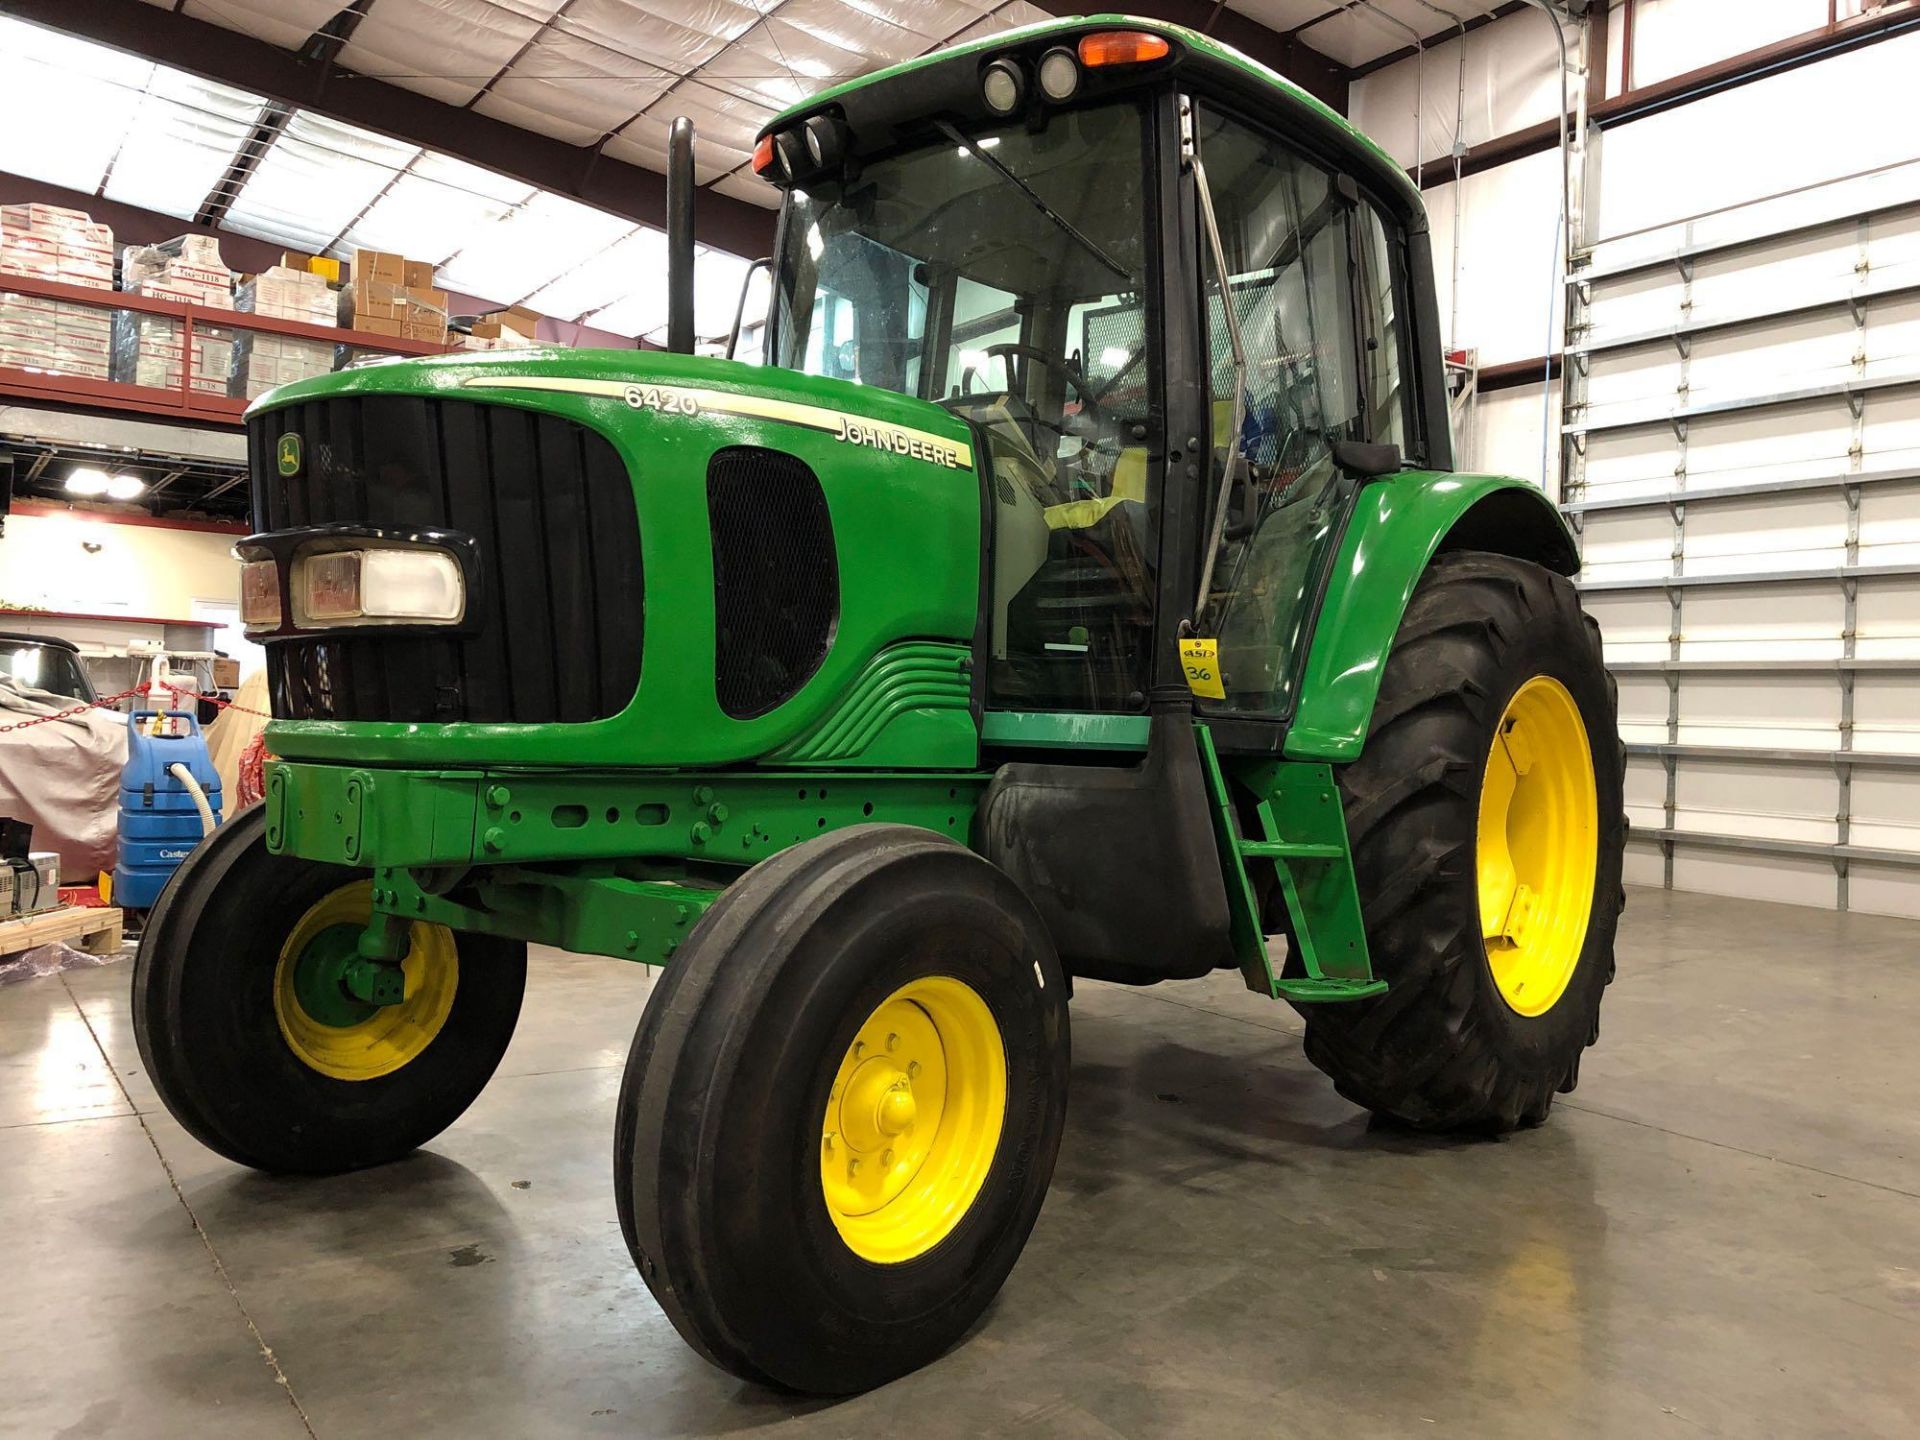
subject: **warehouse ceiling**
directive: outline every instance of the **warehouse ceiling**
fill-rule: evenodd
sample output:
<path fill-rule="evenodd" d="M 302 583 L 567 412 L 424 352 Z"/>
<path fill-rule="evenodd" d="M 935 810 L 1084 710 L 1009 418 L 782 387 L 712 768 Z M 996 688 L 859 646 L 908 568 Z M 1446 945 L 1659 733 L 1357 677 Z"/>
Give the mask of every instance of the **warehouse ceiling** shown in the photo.
<path fill-rule="evenodd" d="M 664 172 L 668 129 L 676 114 L 691 116 L 697 126 L 696 175 L 717 192 L 771 208 L 776 196 L 748 167 L 756 132 L 775 112 L 840 79 L 979 35 L 1047 18 L 1047 12 L 1021 0 L 576 0 L 376 0 L 348 7 L 344 0 L 186 0 L 181 12 L 297 51 L 345 10 L 359 15 L 332 58 L 339 66 L 577 146 L 598 146 L 610 157 Z M 165 9 L 176 8 L 175 0 L 144 0 Z"/>
<path fill-rule="evenodd" d="M 700 184 L 754 204 L 772 206 L 774 193 L 750 173 L 751 150 L 759 128 L 778 111 L 828 86 L 878 67 L 1075 8 L 1016 0 L 364 0 L 343 9 L 359 18 L 343 22 L 341 0 L 146 0 L 296 51 L 336 21 L 347 31 L 332 57 L 339 66 L 577 145 L 600 145 L 609 156 L 663 172 L 669 124 L 677 114 L 692 117 L 698 130 L 696 166 Z M 1373 60 L 1486 8 L 1451 0 L 1234 0 L 1227 7 L 1278 32 L 1290 31 L 1347 66 Z"/>
<path fill-rule="evenodd" d="M 190 221 L 198 220 L 297 249 L 347 256 L 358 246 L 394 251 L 436 262 L 443 287 L 503 304 L 523 303 L 558 318 L 640 337 L 664 328 L 664 237 L 659 231 L 456 159 L 53 31 L 0 17 L 0 169 Z M 744 259 L 702 246 L 696 258 L 696 326 L 703 335 L 723 334 L 730 323 L 745 268 Z"/>
<path fill-rule="evenodd" d="M 876 68 L 1004 29 L 1099 6 L 1007 0 L 355 0 L 142 0 L 298 51 L 331 23 L 347 32 L 331 56 L 339 66 L 577 145 L 603 145 L 607 155 L 663 171 L 668 127 L 675 115 L 688 114 L 699 129 L 697 164 L 701 183 L 754 204 L 772 205 L 772 193 L 752 176 L 749 163 L 755 133 L 778 110 L 828 86 Z M 1280 34 L 1291 34 L 1348 67 L 1369 63 L 1492 8 L 1463 0 L 1230 0 L 1223 6 Z M 1163 14 L 1169 7 L 1146 3 L 1143 13 Z"/>
<path fill-rule="evenodd" d="M 345 256 L 361 245 L 436 261 L 444 287 L 501 304 L 524 304 L 562 320 L 655 340 L 665 331 L 662 231 L 539 185 L 297 105 L 71 35 L 0 16 L 0 170 L 294 248 Z M 750 151 L 757 129 L 783 106 L 845 78 L 945 46 L 1048 17 L 1029 0 L 123 0 L 219 27 L 354 78 L 363 77 L 647 171 L 664 171 L 668 122 L 683 113 L 697 123 L 696 179 L 731 202 L 771 208 L 776 193 L 750 173 Z M 1227 8 L 1278 33 L 1292 32 L 1344 65 L 1361 65 L 1486 9 L 1460 0 L 1233 0 Z M 712 338 L 728 329 L 747 263 L 744 256 L 702 246 L 696 261 L 696 330 Z"/>
<path fill-rule="evenodd" d="M 1276 31 L 1293 36 L 1341 65 L 1352 68 L 1368 65 L 1386 56 L 1441 37 L 1451 28 L 1496 9 L 1495 0 L 1473 3 L 1468 0 L 1233 0 L 1225 7 Z"/>

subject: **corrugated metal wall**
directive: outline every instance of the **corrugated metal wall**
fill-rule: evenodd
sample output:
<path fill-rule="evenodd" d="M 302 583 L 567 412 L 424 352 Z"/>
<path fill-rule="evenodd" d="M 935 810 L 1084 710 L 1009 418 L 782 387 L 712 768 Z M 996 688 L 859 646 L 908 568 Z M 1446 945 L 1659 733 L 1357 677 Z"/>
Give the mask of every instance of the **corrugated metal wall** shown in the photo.
<path fill-rule="evenodd" d="M 1590 594 L 1621 681 L 1623 734 L 1631 746 L 1629 880 L 1777 900 L 1920 916 L 1920 135 L 1910 123 L 1920 34 L 1855 49 L 1604 130 L 1592 148 L 1580 199 L 1586 243 L 1569 290 L 1558 253 L 1559 155 L 1538 155 L 1430 189 L 1443 312 L 1455 345 L 1476 348 L 1483 367 L 1568 351 L 1567 381 L 1507 387 L 1479 399 L 1472 451 L 1476 465 L 1540 479 L 1578 520 Z M 1559 91 L 1551 29 L 1542 15 L 1523 12 L 1468 35 L 1464 88 L 1457 43 L 1424 54 L 1416 127 L 1410 60 L 1357 82 L 1353 114 L 1411 166 L 1417 129 L 1427 166 L 1448 166 L 1447 150 L 1551 119 Z M 1633 77 L 1643 85 L 1827 23 L 1825 0 L 1746 5 L 1735 29 L 1716 0 L 1640 0 Z M 1621 89 L 1616 6 L 1608 94 Z"/>

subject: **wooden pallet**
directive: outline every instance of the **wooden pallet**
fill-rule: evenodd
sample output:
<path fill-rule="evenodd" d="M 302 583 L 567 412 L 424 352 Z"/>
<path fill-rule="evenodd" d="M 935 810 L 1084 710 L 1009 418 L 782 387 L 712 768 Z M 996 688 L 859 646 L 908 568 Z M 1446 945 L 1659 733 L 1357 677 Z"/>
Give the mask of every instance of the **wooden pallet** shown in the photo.
<path fill-rule="evenodd" d="M 59 940 L 91 954 L 110 955 L 118 953 L 122 945 L 123 911 L 116 907 L 62 907 L 0 923 L 0 958 Z"/>

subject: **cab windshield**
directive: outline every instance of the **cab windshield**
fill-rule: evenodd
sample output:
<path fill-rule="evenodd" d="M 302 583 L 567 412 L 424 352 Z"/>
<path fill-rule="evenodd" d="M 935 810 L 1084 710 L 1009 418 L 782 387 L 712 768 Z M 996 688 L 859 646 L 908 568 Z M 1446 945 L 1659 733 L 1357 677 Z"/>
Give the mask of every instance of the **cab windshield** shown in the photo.
<path fill-rule="evenodd" d="M 1154 517 L 1161 381 L 1148 279 L 1148 119 L 1139 103 L 1117 103 L 1052 113 L 1037 130 L 1025 122 L 966 131 L 935 121 L 909 147 L 859 163 L 850 177 L 791 192 L 776 275 L 773 362 L 797 371 L 878 386 L 939 403 L 980 427 L 994 498 L 990 696 L 1009 708 L 1135 710 L 1145 706 L 1157 541 Z"/>

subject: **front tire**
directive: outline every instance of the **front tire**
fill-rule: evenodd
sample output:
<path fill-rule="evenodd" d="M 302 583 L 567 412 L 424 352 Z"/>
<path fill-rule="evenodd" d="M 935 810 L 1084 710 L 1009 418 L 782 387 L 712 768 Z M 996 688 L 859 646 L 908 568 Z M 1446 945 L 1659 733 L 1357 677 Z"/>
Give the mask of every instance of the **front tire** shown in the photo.
<path fill-rule="evenodd" d="M 140 1054 L 167 1109 L 195 1138 L 232 1161 L 269 1172 L 331 1174 L 395 1160 L 430 1140 L 463 1113 L 495 1071 L 517 1022 L 527 973 L 525 945 L 418 923 L 411 928 L 404 1000 L 395 1007 L 360 1006 L 331 983 L 327 966 L 367 923 L 371 886 L 366 873 L 267 852 L 264 807 L 254 807 L 221 826 L 185 860 L 151 911 L 133 971 L 133 1021 Z"/>
<path fill-rule="evenodd" d="M 743 1379 L 819 1394 L 856 1393 L 932 1361 L 977 1321 L 1013 1267 L 1044 1201 L 1064 1123 L 1068 1062 L 1066 981 L 1042 922 L 1014 883 L 986 861 L 941 836 L 903 825 L 861 825 L 799 845 L 751 869 L 714 904 L 664 971 L 636 1034 L 621 1092 L 615 1136 L 615 1183 L 622 1229 L 640 1274 L 681 1334 L 708 1359 Z"/>
<path fill-rule="evenodd" d="M 1535 564 L 1495 554 L 1461 551 L 1436 558 L 1408 606 L 1388 659 L 1365 749 L 1338 775 L 1373 966 L 1391 989 L 1375 1001 L 1306 1007 L 1305 1052 L 1354 1103 L 1421 1129 L 1498 1133 L 1545 1120 L 1555 1093 L 1573 1089 L 1584 1049 L 1597 1038 L 1601 998 L 1614 973 L 1614 933 L 1622 904 L 1624 750 L 1618 738 L 1614 687 L 1602 657 L 1599 632 L 1567 580 Z"/>

